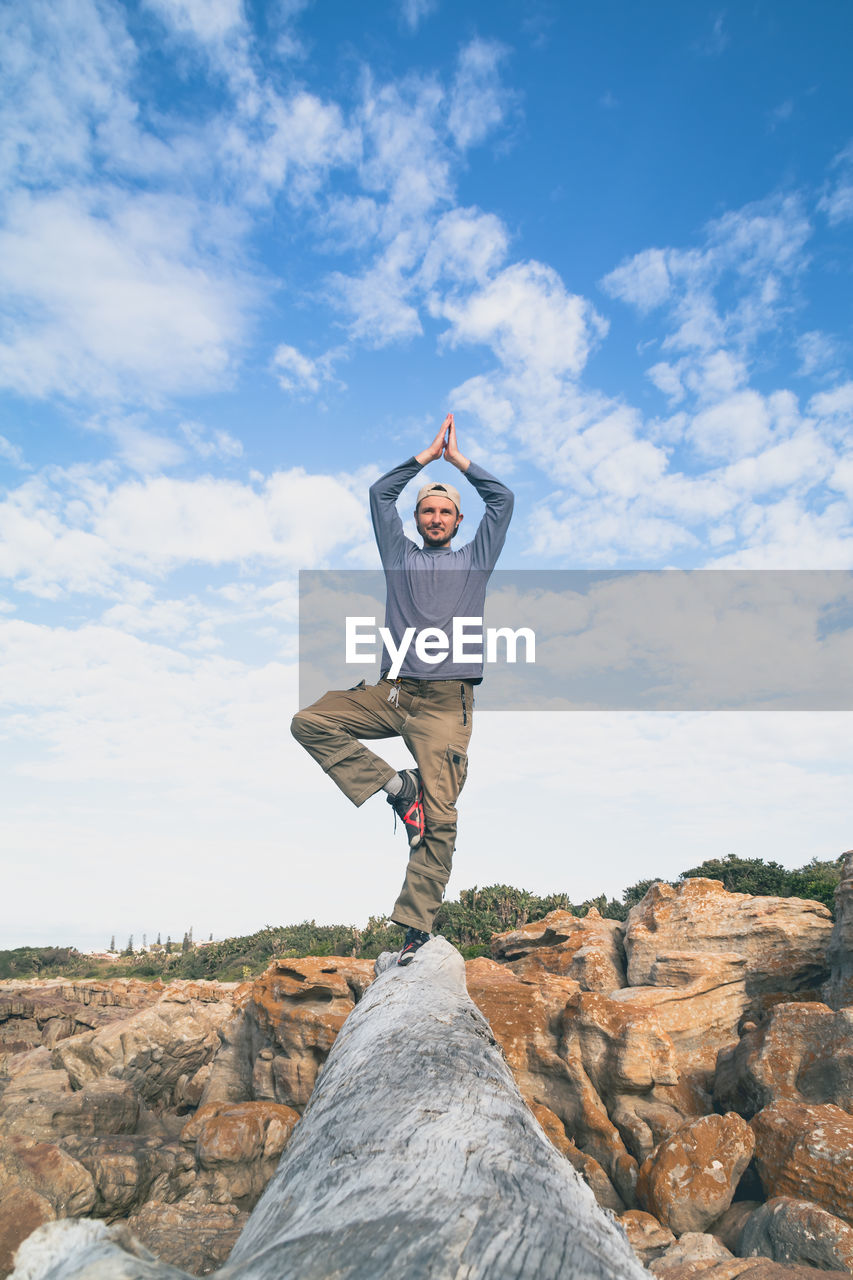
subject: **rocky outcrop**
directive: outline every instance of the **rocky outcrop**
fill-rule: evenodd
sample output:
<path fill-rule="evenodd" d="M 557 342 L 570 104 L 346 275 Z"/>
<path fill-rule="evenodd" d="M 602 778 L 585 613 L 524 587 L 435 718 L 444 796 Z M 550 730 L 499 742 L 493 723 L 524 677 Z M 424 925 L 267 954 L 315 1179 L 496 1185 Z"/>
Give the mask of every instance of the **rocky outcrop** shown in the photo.
<path fill-rule="evenodd" d="M 77 1160 L 54 1145 L 35 1142 L 18 1136 L 4 1137 L 0 1155 L 0 1274 L 8 1273 L 16 1247 L 30 1232 L 43 1223 L 66 1217 L 82 1216 L 93 1210 L 95 1202 L 95 1189 L 91 1175 Z"/>
<path fill-rule="evenodd" d="M 853 1273 L 853 1226 L 811 1203 L 786 1197 L 774 1197 L 752 1213 L 745 1225 L 741 1239 L 741 1250 L 745 1256 L 765 1256 L 781 1263 L 812 1266 L 825 1271 L 844 1271 Z"/>
<path fill-rule="evenodd" d="M 156 1003 L 106 1027 L 60 1041 L 53 1052 L 53 1063 L 67 1072 L 74 1088 L 78 1089 L 105 1078 L 126 1082 L 143 1102 L 156 1109 L 180 1106 L 182 1090 L 214 1057 L 220 1045 L 219 1029 L 232 1017 L 231 1002 L 220 1000 L 200 1000 L 184 988 L 167 987 Z"/>
<path fill-rule="evenodd" d="M 561 910 L 495 938 L 492 957 L 467 962 L 467 983 L 542 1130 L 603 1206 L 619 1215 L 641 1258 L 667 1276 L 796 1280 L 845 1259 L 853 1169 L 853 1006 L 845 985 L 851 939 L 843 928 L 832 931 L 831 972 L 823 1003 L 817 997 L 832 922 L 819 904 L 728 893 L 716 882 L 690 881 L 676 889 L 654 885 L 623 926 L 591 912 L 581 920 Z M 254 983 L 106 983 L 0 984 L 0 1150 L 0 1258 L 40 1224 L 71 1213 L 133 1224 L 137 1238 L 174 1266 L 198 1272 L 220 1265 L 288 1145 L 337 1035 L 373 981 L 373 962 L 336 957 L 279 960 Z M 839 894 L 839 921 L 853 900 L 853 855 L 849 855 Z M 817 1223 L 835 1251 L 816 1256 L 800 1244 Z M 716 1254 L 710 1237 L 733 1257 Z"/>
<path fill-rule="evenodd" d="M 738 1044 L 721 1052 L 718 1058 L 713 1099 L 719 1108 L 736 1110 L 748 1118 L 764 1107 L 783 1098 L 809 1103 L 832 1103 L 853 1111 L 853 1007 L 835 1011 L 821 1003 L 777 1004 L 760 1025 L 747 1027 Z"/>
<path fill-rule="evenodd" d="M 624 930 L 618 921 L 602 918 L 596 908 L 591 908 L 585 917 L 580 918 L 565 910 L 553 910 L 540 921 L 529 922 L 517 929 L 496 935 L 492 941 L 492 955 L 494 959 L 508 964 L 517 975 L 535 978 L 544 971 L 577 980 L 581 990 L 609 992 L 626 984 L 623 939 Z"/>
<path fill-rule="evenodd" d="M 718 1261 L 703 1259 L 681 1262 L 671 1259 L 669 1268 L 666 1273 L 669 1280 L 718 1280 L 827 1280 L 827 1276 L 848 1277 L 848 1272 L 830 1272 L 810 1267 L 789 1266 L 762 1258 L 731 1258 Z"/>
<path fill-rule="evenodd" d="M 632 987 L 653 983 L 656 966 L 673 951 L 705 954 L 736 953 L 744 958 L 746 990 L 754 1013 L 760 1013 L 781 998 L 820 998 L 820 987 L 827 977 L 826 952 L 832 930 L 832 915 L 822 904 L 794 898 L 763 897 L 728 892 L 719 881 L 691 877 L 675 888 L 665 884 L 654 885 L 627 918 L 624 943 L 628 960 L 628 981 Z"/>
<path fill-rule="evenodd" d="M 760 1202 L 755 1200 L 740 1200 L 735 1202 L 707 1227 L 708 1233 L 713 1234 L 734 1255 L 738 1256 L 742 1253 L 741 1240 L 744 1227 L 754 1210 L 760 1206 Z"/>
<path fill-rule="evenodd" d="M 830 972 L 822 997 L 831 1008 L 838 1009 L 853 1005 L 853 849 L 844 854 L 841 878 L 835 897 L 835 921 L 827 951 L 827 962 Z"/>
<path fill-rule="evenodd" d="M 675 1241 L 673 1232 L 652 1215 L 641 1210 L 628 1210 L 620 1216 L 619 1220 L 636 1255 L 645 1266 L 662 1256 Z"/>
<path fill-rule="evenodd" d="M 282 1153 L 299 1118 L 297 1111 L 280 1104 L 263 1101 L 250 1101 L 241 1103 L 209 1103 L 201 1107 L 181 1131 L 181 1142 L 192 1149 L 196 1164 L 200 1169 L 224 1176 L 230 1199 L 240 1208 L 251 1209 L 275 1171 Z"/>
<path fill-rule="evenodd" d="M 252 1066 L 252 1096 L 302 1109 L 310 1098 L 319 1070 L 344 1022 L 373 978 L 373 961 L 342 957 L 310 957 L 305 959 L 275 962 L 253 986 L 250 1016 L 271 1053 L 259 1053 Z M 210 1092 L 206 1090 L 205 1101 L 209 1100 Z"/>
<path fill-rule="evenodd" d="M 746 1121 L 733 1112 L 724 1116 L 709 1115 L 687 1124 L 661 1143 L 641 1167 L 637 1187 L 638 1203 L 678 1236 L 688 1232 L 702 1233 L 729 1208 L 737 1185 L 753 1154 L 755 1139 Z"/>
<path fill-rule="evenodd" d="M 786 1196 L 808 1201 L 853 1224 L 853 1115 L 831 1104 L 809 1105 L 782 1099 L 758 1113 L 751 1122 L 756 1138 L 755 1161 L 762 1184 L 768 1197 Z"/>
<path fill-rule="evenodd" d="M 649 1271 L 654 1275 L 665 1277 L 684 1277 L 702 1274 L 704 1269 L 711 1265 L 732 1260 L 732 1254 L 712 1235 L 700 1232 L 686 1232 L 657 1259 L 649 1263 Z"/>
<path fill-rule="evenodd" d="M 127 1011 L 144 1007 L 156 1001 L 162 992 L 162 984 L 122 979 L 106 981 L 85 980 L 76 982 L 60 979 L 31 982 L 0 981 L 0 1065 L 6 1056 L 44 1045 L 51 1049 L 60 1039 L 90 1031 L 127 1016 Z"/>
<path fill-rule="evenodd" d="M 441 938 L 427 942 L 411 966 L 400 969 L 394 956 L 379 957 L 379 975 L 337 1039 L 306 1113 L 274 1176 L 231 1253 L 226 1271 L 231 1280 L 273 1280 L 284 1275 L 309 1280 L 357 1280 L 369 1275 L 463 1276 L 471 1280 L 511 1280 L 530 1275 L 546 1280 L 639 1280 L 643 1273 L 622 1234 L 561 1156 L 550 1146 L 524 1102 L 486 1023 L 467 997 L 462 957 Z M 60 1260 L 64 1280 L 83 1280 L 97 1273 L 135 1280 L 187 1276 L 141 1258 L 138 1245 L 55 1225 L 43 1227 L 23 1246 L 21 1264 L 31 1280 L 46 1280 Z M 421 1069 L 414 1075 L 400 1067 L 416 1058 Z M 365 1083 L 380 1081 L 365 1107 Z"/>
<path fill-rule="evenodd" d="M 128 1232 L 145 1246 L 157 1259 L 195 1275 L 207 1275 L 225 1263 L 248 1219 L 248 1213 L 239 1211 L 235 1205 L 211 1203 L 198 1204 L 185 1200 L 178 1204 L 155 1201 L 147 1202 L 127 1220 Z"/>

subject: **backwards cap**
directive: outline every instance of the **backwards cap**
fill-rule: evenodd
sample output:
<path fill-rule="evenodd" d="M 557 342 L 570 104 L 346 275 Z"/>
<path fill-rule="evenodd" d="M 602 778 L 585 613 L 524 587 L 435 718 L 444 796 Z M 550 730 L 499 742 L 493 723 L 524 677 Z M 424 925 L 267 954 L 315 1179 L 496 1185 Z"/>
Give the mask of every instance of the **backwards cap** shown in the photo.
<path fill-rule="evenodd" d="M 447 497 L 453 502 L 458 511 L 461 515 L 461 501 L 459 492 L 454 486 L 437 483 L 428 483 L 419 490 L 416 503 L 416 509 L 424 499 L 431 495 L 435 494 Z"/>

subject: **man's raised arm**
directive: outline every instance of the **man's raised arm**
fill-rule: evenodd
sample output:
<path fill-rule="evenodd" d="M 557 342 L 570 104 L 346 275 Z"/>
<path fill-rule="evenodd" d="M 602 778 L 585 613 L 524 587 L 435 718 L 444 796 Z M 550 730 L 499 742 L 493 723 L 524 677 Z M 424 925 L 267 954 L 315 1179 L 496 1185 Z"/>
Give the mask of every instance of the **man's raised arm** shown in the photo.
<path fill-rule="evenodd" d="M 514 507 L 514 496 L 511 490 L 485 469 L 462 454 L 458 447 L 452 413 L 448 418 L 449 426 L 444 452 L 445 458 L 464 473 L 483 501 L 486 509 L 472 543 L 473 564 L 475 568 L 493 569 L 502 549 Z"/>

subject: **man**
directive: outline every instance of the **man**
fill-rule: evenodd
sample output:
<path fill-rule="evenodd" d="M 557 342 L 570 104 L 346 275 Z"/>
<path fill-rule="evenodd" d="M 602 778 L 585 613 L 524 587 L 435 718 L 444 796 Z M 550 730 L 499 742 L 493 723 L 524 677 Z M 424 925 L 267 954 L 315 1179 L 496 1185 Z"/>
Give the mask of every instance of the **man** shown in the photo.
<path fill-rule="evenodd" d="M 435 663 L 424 659 L 410 645 L 397 678 L 388 679 L 391 659 L 383 648 L 382 677 L 377 685 L 330 692 L 294 717 L 291 732 L 356 806 L 382 789 L 409 836 L 410 856 L 404 883 L 391 915 L 407 931 L 398 964 L 407 965 L 427 939 L 450 875 L 456 835 L 456 802 L 467 775 L 467 749 L 473 725 L 473 687 L 482 680 L 482 660 L 454 662 L 452 650 Z M 449 638 L 455 618 L 483 617 L 486 585 L 504 543 L 513 507 L 513 495 L 501 482 L 459 452 L 453 415 L 448 415 L 430 446 L 384 476 L 370 488 L 371 515 L 386 580 L 386 625 L 398 652 L 406 628 L 438 628 Z M 416 527 L 424 545 L 419 549 L 405 534 L 395 505 L 400 492 L 419 470 L 442 456 L 467 477 L 487 506 L 473 541 L 456 551 L 450 544 L 463 519 L 460 494 L 453 486 L 431 482 L 420 490 L 415 510 Z M 398 772 L 358 740 L 402 736 L 418 767 Z"/>

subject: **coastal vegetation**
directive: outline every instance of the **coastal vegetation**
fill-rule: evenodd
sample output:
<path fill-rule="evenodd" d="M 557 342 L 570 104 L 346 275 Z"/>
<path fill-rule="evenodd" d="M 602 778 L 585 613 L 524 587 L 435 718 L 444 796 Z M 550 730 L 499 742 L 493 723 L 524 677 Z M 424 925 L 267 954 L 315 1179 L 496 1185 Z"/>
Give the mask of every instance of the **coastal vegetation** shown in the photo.
<path fill-rule="evenodd" d="M 0 979 L 129 977 L 146 980 L 195 979 L 238 981 L 258 976 L 274 958 L 333 955 L 374 958 L 383 951 L 400 949 L 403 931 L 379 916 L 371 916 L 365 926 L 319 924 L 312 919 L 289 925 L 267 926 L 250 935 L 196 943 L 189 928 L 179 944 L 157 942 L 135 951 L 132 938 L 120 954 L 112 935 L 109 955 L 94 956 L 66 946 L 49 945 L 0 951 Z M 656 880 L 650 877 L 627 888 L 619 900 L 600 896 L 575 904 L 566 892 L 542 896 L 506 884 L 461 890 L 457 900 L 442 904 L 433 931 L 442 934 L 468 958 L 489 954 L 492 936 L 540 918 L 557 908 L 583 917 L 592 906 L 603 916 L 623 920 Z M 814 899 L 833 909 L 835 889 L 840 879 L 842 859 L 813 860 L 793 871 L 774 861 L 730 855 L 684 870 L 672 884 L 698 876 L 722 881 L 726 890 L 749 894 Z"/>

